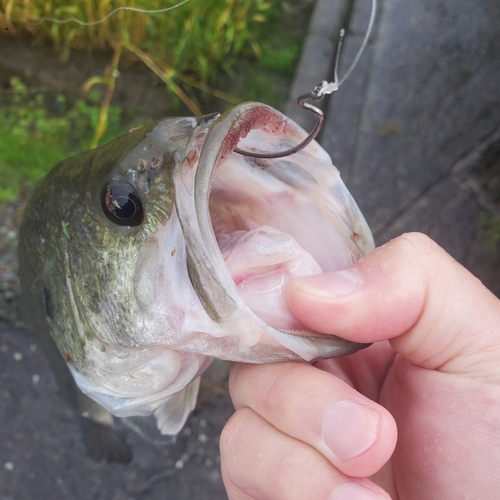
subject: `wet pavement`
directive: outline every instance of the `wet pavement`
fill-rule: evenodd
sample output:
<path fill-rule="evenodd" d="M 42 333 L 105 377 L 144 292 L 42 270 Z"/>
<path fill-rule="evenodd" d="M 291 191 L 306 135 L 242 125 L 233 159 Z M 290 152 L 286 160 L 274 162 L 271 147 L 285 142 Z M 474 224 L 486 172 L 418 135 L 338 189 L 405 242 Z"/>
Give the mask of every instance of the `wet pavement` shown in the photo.
<path fill-rule="evenodd" d="M 416 2 L 381 0 L 371 45 L 350 78 L 324 106 L 327 117 L 321 138 L 371 226 L 379 244 L 405 231 L 421 231 L 431 236 L 495 292 L 500 295 L 500 252 L 487 250 L 482 220 L 499 215 L 500 141 L 500 3 L 496 0 L 423 0 Z M 233 407 L 225 395 L 195 413 L 175 445 L 164 447 L 153 446 L 125 430 L 136 455 L 129 466 L 95 462 L 85 454 L 76 417 L 58 398 L 56 385 L 34 337 L 2 323 L 0 331 L 0 500 L 20 500 L 36 498 L 121 500 L 126 499 L 201 499 L 221 500 L 227 498 L 221 482 L 218 457 L 218 436 Z M 341 77 L 355 55 L 368 23 L 370 0 L 318 0 L 292 92 L 294 96 L 309 90 L 318 80 L 331 78 L 333 54 L 340 25 L 348 27 L 340 70 Z M 288 104 L 287 113 L 295 113 L 294 105 Z M 296 119 L 303 120 L 300 109 Z"/>
<path fill-rule="evenodd" d="M 351 76 L 328 103 L 326 121 L 320 141 L 331 156 L 365 216 L 379 245 L 404 232 L 420 231 L 430 236 L 500 296 L 500 251 L 487 248 L 483 221 L 500 216 L 500 69 L 500 3 L 495 0 L 421 0 L 417 2 L 386 0 L 380 3 L 372 44 Z M 355 0 L 340 70 L 341 77 L 354 57 L 368 23 L 371 3 L 367 0 Z"/>
<path fill-rule="evenodd" d="M 131 464 L 123 465 L 96 461 L 88 456 L 81 439 L 81 429 L 75 413 L 63 403 L 48 364 L 35 339 L 5 323 L 0 324 L 0 500 L 31 500 L 35 499 L 66 500 L 176 500 L 180 499 L 217 500 L 227 498 L 221 479 L 218 442 L 221 430 L 233 411 L 229 397 L 218 396 L 212 403 L 193 413 L 187 424 L 175 442 L 166 446 L 158 446 L 145 440 L 125 428 L 121 429 L 135 454 Z"/>

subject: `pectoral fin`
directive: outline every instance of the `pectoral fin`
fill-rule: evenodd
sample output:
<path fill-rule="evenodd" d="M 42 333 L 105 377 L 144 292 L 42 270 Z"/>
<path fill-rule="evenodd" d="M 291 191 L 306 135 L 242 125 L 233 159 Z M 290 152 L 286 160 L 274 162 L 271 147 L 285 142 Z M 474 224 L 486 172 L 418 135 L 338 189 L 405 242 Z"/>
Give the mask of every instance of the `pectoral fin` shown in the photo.
<path fill-rule="evenodd" d="M 90 456 L 96 460 L 104 459 L 109 462 L 128 463 L 132 460 L 133 453 L 124 436 L 115 428 L 113 417 L 109 412 L 78 389 L 77 390 L 78 408 L 80 415 L 80 420 L 84 443 Z"/>
<path fill-rule="evenodd" d="M 96 460 L 105 460 L 109 462 L 124 463 L 128 463 L 132 460 L 133 454 L 131 449 L 124 438 L 114 427 L 102 424 L 89 418 L 80 417 L 80 419 L 84 443 L 89 455 Z"/>
<path fill-rule="evenodd" d="M 174 435 L 178 434 L 184 425 L 191 411 L 195 408 L 200 384 L 200 379 L 199 377 L 194 380 L 181 391 L 174 394 L 161 406 L 154 412 L 157 420 L 157 424 L 162 434 L 169 435 Z"/>

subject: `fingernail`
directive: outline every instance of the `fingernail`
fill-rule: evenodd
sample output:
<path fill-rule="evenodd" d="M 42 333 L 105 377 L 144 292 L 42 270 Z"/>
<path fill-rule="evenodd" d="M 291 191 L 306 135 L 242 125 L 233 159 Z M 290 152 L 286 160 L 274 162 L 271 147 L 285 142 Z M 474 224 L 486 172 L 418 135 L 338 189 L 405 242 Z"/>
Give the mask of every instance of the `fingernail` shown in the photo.
<path fill-rule="evenodd" d="M 331 408 L 325 419 L 323 426 L 323 438 L 328 447 L 342 460 L 346 461 L 360 455 L 370 448 L 374 443 L 377 437 L 380 417 L 379 413 L 375 410 L 350 400 L 346 400 L 338 403 Z"/>
<path fill-rule="evenodd" d="M 303 292 L 310 294 L 327 298 L 333 298 L 345 296 L 357 290 L 361 283 L 359 275 L 354 271 L 348 269 L 340 271 L 295 278 L 293 280 L 293 286 Z"/>
<path fill-rule="evenodd" d="M 348 483 L 340 487 L 330 500 L 387 500 L 387 496 L 366 487 L 360 484 L 356 483 Z"/>

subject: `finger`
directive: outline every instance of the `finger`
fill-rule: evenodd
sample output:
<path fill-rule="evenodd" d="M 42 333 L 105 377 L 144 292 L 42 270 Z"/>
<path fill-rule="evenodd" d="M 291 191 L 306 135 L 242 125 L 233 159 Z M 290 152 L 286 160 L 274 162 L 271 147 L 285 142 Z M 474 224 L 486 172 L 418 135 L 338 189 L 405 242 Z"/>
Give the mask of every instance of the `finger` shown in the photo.
<path fill-rule="evenodd" d="M 292 280 L 288 286 L 287 299 L 293 314 L 310 328 L 360 342 L 370 342 L 390 338 L 393 348 L 416 365 L 431 369 L 439 369 L 445 372 L 465 374 L 496 382 L 500 379 L 500 301 L 433 241 L 421 234 L 413 233 L 395 239 L 361 259 L 348 270 Z"/>
<path fill-rule="evenodd" d="M 309 500 L 389 500 L 389 496 L 377 486 L 365 479 L 353 479 L 345 476 L 337 470 L 319 453 L 311 447 L 280 432 L 249 408 L 242 408 L 233 415 L 226 425 L 221 435 L 221 459 L 223 480 L 230 500 Z"/>
<path fill-rule="evenodd" d="M 373 344 L 367 348 L 351 355 L 330 359 L 322 360 L 314 363 L 314 366 L 329 373 L 342 380 L 369 399 L 375 401 L 380 402 L 380 390 L 384 383 L 387 376 L 388 367 L 392 365 L 397 354 L 391 346 L 389 341 L 381 341 Z"/>
<path fill-rule="evenodd" d="M 394 420 L 387 410 L 357 392 L 343 381 L 330 374 L 304 363 L 287 363 L 268 365 L 236 365 L 231 372 L 230 381 L 230 390 L 235 408 L 249 407 L 281 432 L 305 443 L 315 449 L 344 474 L 355 477 L 367 477 L 379 470 L 389 458 L 395 447 L 397 432 Z"/>

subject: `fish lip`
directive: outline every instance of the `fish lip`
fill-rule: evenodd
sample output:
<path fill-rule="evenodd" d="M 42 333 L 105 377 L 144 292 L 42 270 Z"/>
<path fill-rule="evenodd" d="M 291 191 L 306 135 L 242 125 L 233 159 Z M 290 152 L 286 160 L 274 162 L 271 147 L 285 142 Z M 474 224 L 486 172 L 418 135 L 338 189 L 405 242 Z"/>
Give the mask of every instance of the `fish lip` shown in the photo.
<path fill-rule="evenodd" d="M 194 180 L 194 206 L 198 235 L 203 252 L 203 258 L 200 254 L 201 250 L 193 245 L 193 240 L 187 243 L 189 255 L 191 259 L 190 274 L 192 282 L 207 283 L 195 287 L 210 317 L 219 324 L 229 320 L 239 308 L 242 301 L 220 251 L 212 225 L 209 209 L 209 195 L 214 174 L 220 164 L 236 147 L 240 139 L 245 137 L 251 130 L 265 126 L 288 132 L 288 118 L 269 106 L 261 103 L 249 102 L 232 108 L 212 123 L 202 146 Z M 195 280 L 191 274 L 196 274 Z"/>
<path fill-rule="evenodd" d="M 262 103 L 248 102 L 232 108 L 211 124 L 202 148 L 194 180 L 194 194 L 195 212 L 201 239 L 208 261 L 199 264 L 205 265 L 215 286 L 209 293 L 197 290 L 204 294 L 204 302 L 209 303 L 214 301 L 219 305 L 218 310 L 215 304 L 210 309 L 215 312 L 209 316 L 221 323 L 232 317 L 242 302 L 235 284 L 228 270 L 220 251 L 212 225 L 209 208 L 209 196 L 214 174 L 221 162 L 231 154 L 237 146 L 241 138 L 245 138 L 251 130 L 265 127 L 276 133 L 286 134 L 290 136 L 297 135 L 297 142 L 301 140 L 296 132 L 297 126 L 289 119 L 273 108 Z"/>
<path fill-rule="evenodd" d="M 241 139 L 254 129 L 265 127 L 291 135 L 297 135 L 298 142 L 303 139 L 296 134 L 297 127 L 286 117 L 266 104 L 249 102 L 231 109 L 211 124 L 202 147 L 194 181 L 194 193 L 195 215 L 204 256 L 204 259 L 196 256 L 197 262 L 191 264 L 191 271 L 199 274 L 208 273 L 211 289 L 199 290 L 204 286 L 195 288 L 203 303 L 212 320 L 222 324 L 231 320 L 242 301 L 220 251 L 212 225 L 209 209 L 209 197 L 213 176 L 221 162 L 234 151 Z M 341 338 L 312 331 L 287 331 L 274 328 L 250 312 L 262 325 L 261 329 L 286 349 L 293 353 L 296 342 L 301 342 L 301 351 L 306 343 L 306 356 L 302 354 L 296 358 L 312 361 L 350 354 L 371 345 L 352 342 Z M 187 242 L 188 255 L 192 245 Z M 191 248 L 193 254 L 199 250 Z"/>
<path fill-rule="evenodd" d="M 220 117 L 220 113 L 216 112 L 205 115 L 196 118 L 196 122 L 197 126 L 211 125 L 214 120 L 219 118 Z"/>

